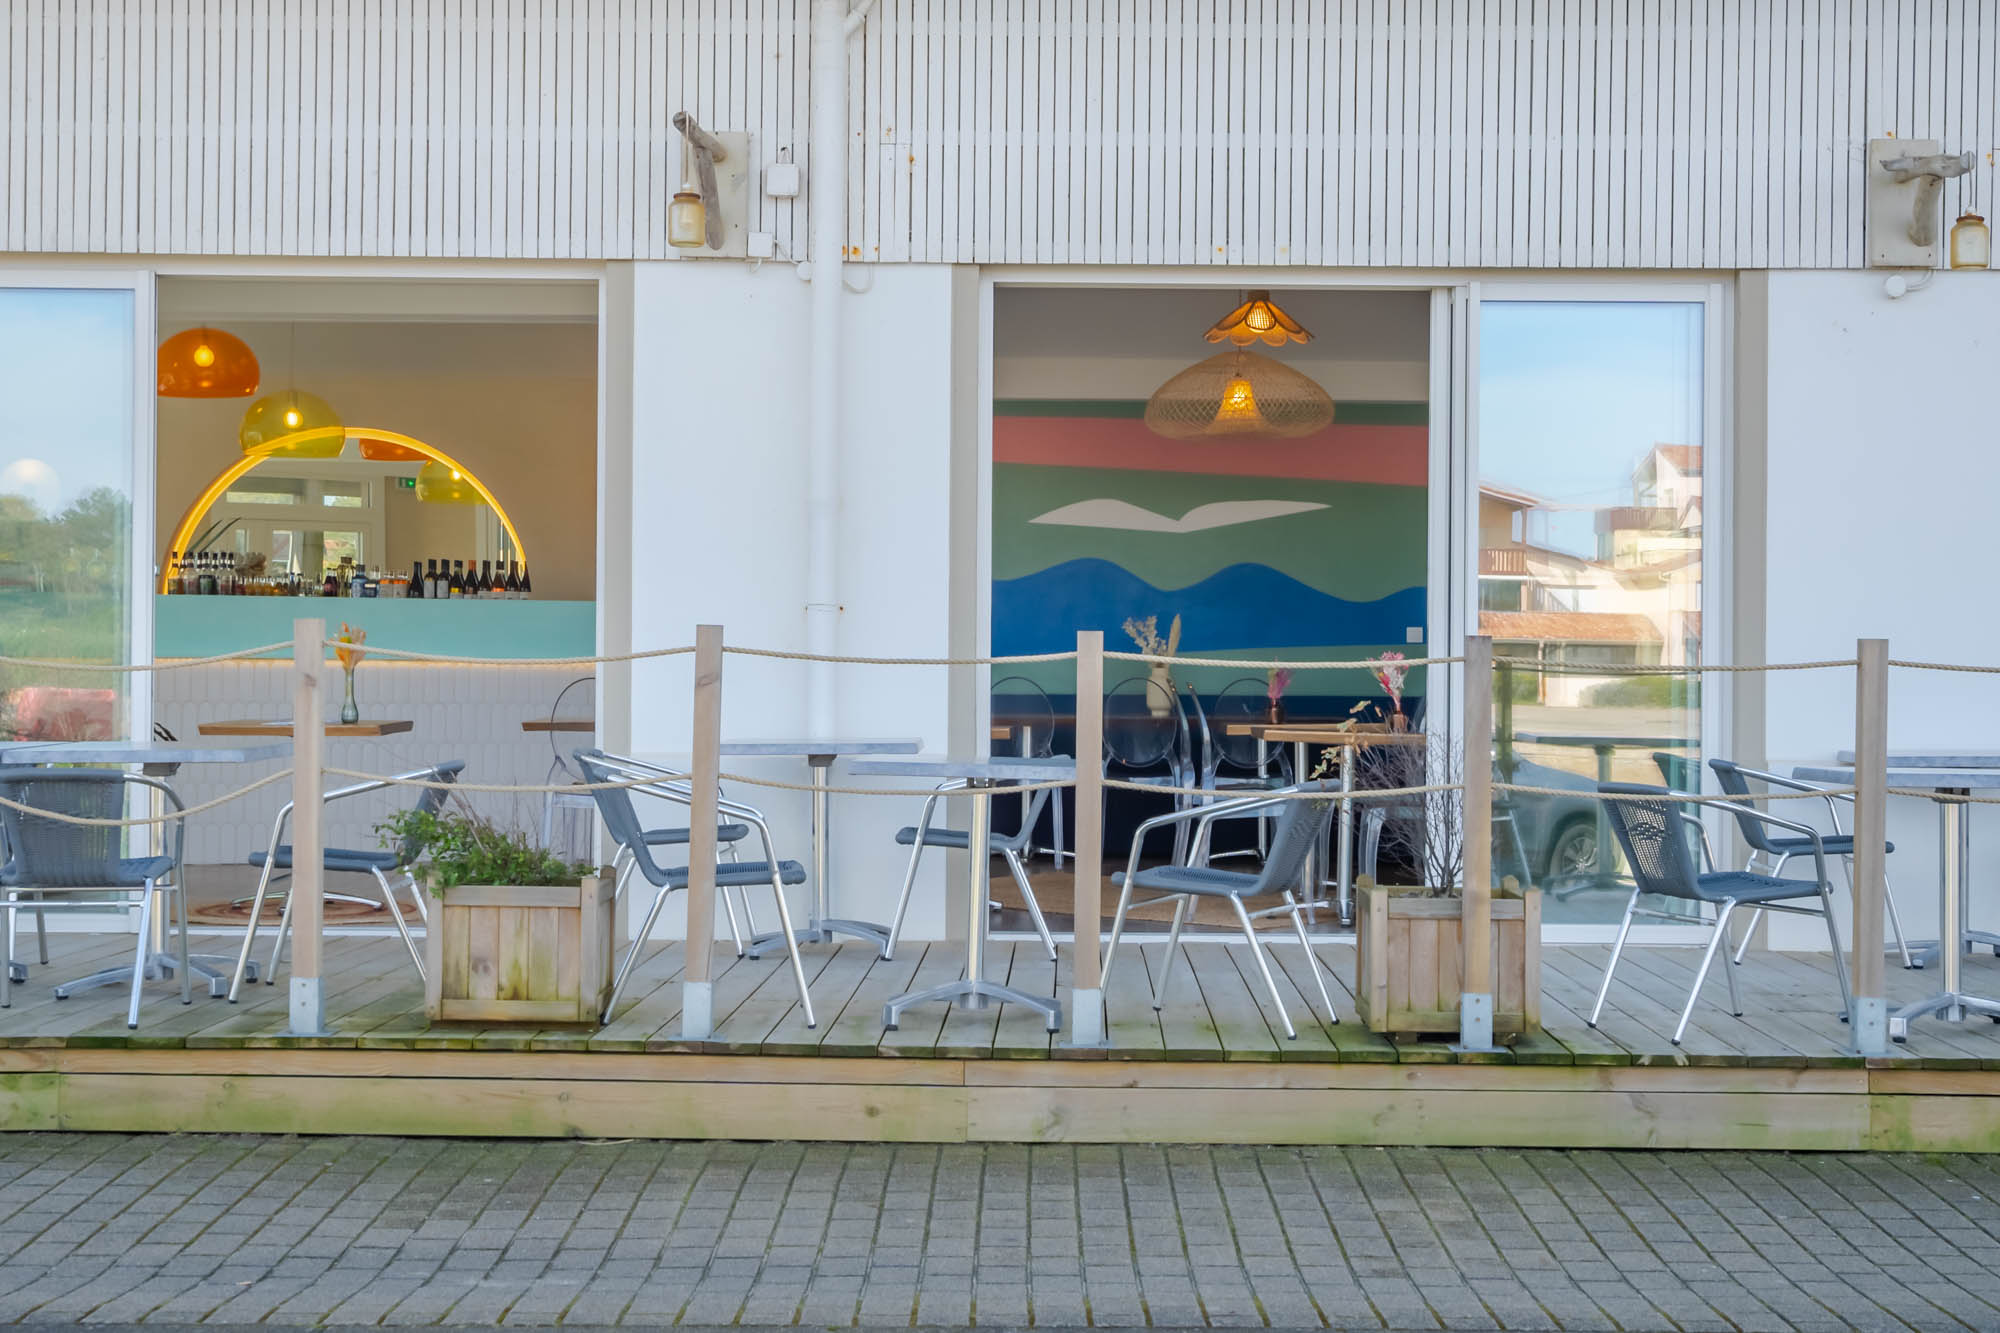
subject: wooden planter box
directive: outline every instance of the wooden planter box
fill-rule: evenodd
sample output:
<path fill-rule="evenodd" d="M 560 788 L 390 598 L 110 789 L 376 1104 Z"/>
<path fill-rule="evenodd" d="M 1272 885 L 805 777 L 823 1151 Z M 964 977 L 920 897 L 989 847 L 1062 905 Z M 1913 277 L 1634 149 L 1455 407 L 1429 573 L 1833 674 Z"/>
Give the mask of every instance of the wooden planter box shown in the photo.
<path fill-rule="evenodd" d="M 427 933 L 426 1013 L 432 1022 L 567 1024 L 597 1025 L 613 979 L 613 882 L 593 876 L 576 885 L 523 887 L 459 886 L 433 898 Z"/>
<path fill-rule="evenodd" d="M 1458 898 L 1436 898 L 1417 888 L 1358 886 L 1356 1003 L 1360 1017 L 1369 1030 L 1409 1039 L 1460 1032 L 1462 905 Z M 1539 890 L 1495 889 L 1491 903 L 1495 995 L 1493 1025 L 1496 1043 L 1540 1030 L 1541 910 Z"/>

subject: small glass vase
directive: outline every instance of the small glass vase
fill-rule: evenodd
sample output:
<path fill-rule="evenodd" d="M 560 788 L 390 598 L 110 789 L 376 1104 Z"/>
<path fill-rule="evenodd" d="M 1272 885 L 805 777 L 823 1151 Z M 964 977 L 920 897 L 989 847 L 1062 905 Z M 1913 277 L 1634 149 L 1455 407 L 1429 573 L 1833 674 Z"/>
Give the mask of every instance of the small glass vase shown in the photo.
<path fill-rule="evenodd" d="M 344 699 L 340 713 L 340 723 L 350 725 L 360 722 L 360 714 L 355 694 L 355 672 L 353 667 L 347 667 L 345 671 L 345 688 Z"/>

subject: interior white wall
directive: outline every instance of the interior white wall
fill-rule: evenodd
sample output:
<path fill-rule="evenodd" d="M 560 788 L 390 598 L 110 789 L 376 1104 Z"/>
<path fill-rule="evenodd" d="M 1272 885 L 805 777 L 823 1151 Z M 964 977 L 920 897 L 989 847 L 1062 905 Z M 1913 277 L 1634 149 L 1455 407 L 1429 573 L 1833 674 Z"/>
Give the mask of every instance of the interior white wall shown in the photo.
<path fill-rule="evenodd" d="M 810 290 L 791 269 L 670 261 L 635 264 L 633 326 L 633 643 L 636 650 L 690 643 L 697 623 L 721 623 L 729 643 L 796 651 L 804 648 L 807 324 Z M 936 265 L 866 270 L 844 303 L 839 589 L 843 654 L 944 657 L 948 649 L 949 436 L 952 387 L 952 270 Z M 838 915 L 886 920 L 893 910 L 907 854 L 893 843 L 894 829 L 915 819 L 915 800 L 836 796 L 832 816 L 834 903 Z M 910 737 L 936 753 L 945 749 L 946 678 L 941 668 L 842 666 L 837 673 L 838 728 L 842 735 Z M 795 736 L 805 727 L 803 662 L 731 655 L 725 661 L 722 730 L 725 739 Z M 691 666 L 685 657 L 638 665 L 634 673 L 632 749 L 642 754 L 685 755 L 691 716 Z M 729 795 L 758 805 L 773 822 L 781 857 L 809 860 L 807 809 L 803 794 L 737 783 Z M 930 859 L 905 931 L 914 940 L 943 934 L 942 856 Z M 784 782 L 804 782 L 804 761 L 729 759 L 725 769 Z M 897 785 L 896 780 L 848 779 L 837 765 L 835 785 Z M 681 930 L 677 902 L 663 932 Z"/>
<path fill-rule="evenodd" d="M 1784 272 L 1769 275 L 1767 602 L 1767 654 L 1772 662 L 1852 657 L 1857 637 L 1887 637 L 1892 657 L 2000 666 L 2000 622 L 1987 609 L 1994 497 L 2000 490 L 2000 452 L 1995 449 L 1990 388 L 2000 357 L 2000 272 L 1945 272 L 1898 302 L 1886 298 L 1880 273 Z M 1890 682 L 1889 732 L 1892 751 L 1942 746 L 2000 751 L 2000 677 L 1895 669 Z M 1853 672 L 1836 670 L 1785 673 L 1767 684 L 1766 753 L 1777 772 L 1801 762 L 1826 761 L 1852 744 Z M 1938 858 L 1935 807 L 1928 801 L 1891 799 L 1889 876 L 1913 933 L 1935 938 Z M 2000 899 L 1981 889 L 2000 865 L 2000 807 L 1974 808 L 1972 920 L 1991 929 L 2000 919 Z M 1824 947 L 1816 922 L 1797 918 L 1777 923 L 1771 939 L 1781 947 Z"/>

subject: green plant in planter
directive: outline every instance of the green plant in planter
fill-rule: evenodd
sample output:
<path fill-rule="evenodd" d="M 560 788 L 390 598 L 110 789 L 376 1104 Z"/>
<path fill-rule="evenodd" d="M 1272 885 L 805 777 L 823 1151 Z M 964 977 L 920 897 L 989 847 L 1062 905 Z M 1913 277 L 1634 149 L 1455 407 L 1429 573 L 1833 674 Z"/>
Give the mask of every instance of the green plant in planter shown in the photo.
<path fill-rule="evenodd" d="M 415 809 L 401 811 L 375 826 L 385 849 L 405 849 L 416 864 L 413 874 L 434 897 L 461 885 L 536 886 L 576 883 L 596 872 L 589 863 L 569 861 L 532 842 L 524 832 L 504 829 L 482 816 L 458 812 L 436 813 Z"/>

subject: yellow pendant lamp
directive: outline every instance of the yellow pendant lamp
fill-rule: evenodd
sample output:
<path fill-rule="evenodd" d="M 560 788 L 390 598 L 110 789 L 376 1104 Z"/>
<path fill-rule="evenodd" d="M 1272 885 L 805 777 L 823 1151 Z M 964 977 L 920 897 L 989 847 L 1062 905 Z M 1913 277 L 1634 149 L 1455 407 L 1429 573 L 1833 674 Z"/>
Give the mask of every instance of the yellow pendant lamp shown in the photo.
<path fill-rule="evenodd" d="M 253 396 L 259 386 L 261 370 L 253 351 L 240 339 L 223 331 L 201 327 L 182 331 L 166 339 L 158 348 L 157 391 L 160 396 L 184 398 L 220 398 Z"/>
<path fill-rule="evenodd" d="M 306 392 L 289 389 L 259 399 L 248 409 L 239 429 L 239 445 L 245 454 L 312 459 L 338 458 L 345 445 L 345 429 L 339 417 L 325 400 Z"/>
<path fill-rule="evenodd" d="M 419 502 L 468 505 L 485 503 L 484 498 L 470 480 L 459 469 L 438 461 L 432 461 L 421 468 L 417 476 L 416 495 Z"/>
<path fill-rule="evenodd" d="M 1216 343 L 1226 340 L 1243 348 L 1259 341 L 1274 347 L 1293 342 L 1310 342 L 1313 336 L 1272 301 L 1268 290 L 1249 291 L 1247 300 L 1215 324 L 1205 335 L 1207 342 Z"/>
<path fill-rule="evenodd" d="M 1144 420 L 1151 431 L 1168 438 L 1189 439 L 1231 436 L 1293 438 L 1317 433 L 1333 422 L 1336 404 L 1311 378 L 1269 357 L 1238 348 L 1204 360 L 1170 378 L 1148 400 Z"/>

